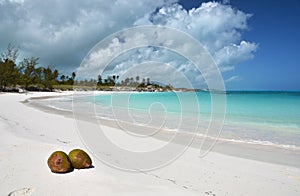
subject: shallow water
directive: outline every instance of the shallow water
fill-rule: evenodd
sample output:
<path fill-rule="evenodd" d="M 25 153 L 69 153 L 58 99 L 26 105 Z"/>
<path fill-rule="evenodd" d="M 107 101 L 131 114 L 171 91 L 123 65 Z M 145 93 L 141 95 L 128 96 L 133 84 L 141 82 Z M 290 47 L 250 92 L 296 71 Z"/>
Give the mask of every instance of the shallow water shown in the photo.
<path fill-rule="evenodd" d="M 165 92 L 161 93 L 119 93 L 91 96 L 70 97 L 42 100 L 40 102 L 55 109 L 66 110 L 72 110 L 75 105 L 76 110 L 82 112 L 82 114 L 96 116 L 99 118 L 116 119 L 121 123 L 126 122 L 157 128 L 163 127 L 175 131 L 184 131 L 213 136 L 218 136 L 219 130 L 211 130 L 207 131 L 211 118 L 211 113 L 213 104 L 218 105 L 218 103 L 212 103 L 211 93 L 207 92 Z M 223 129 L 220 135 L 221 139 L 239 142 L 256 143 L 267 145 L 274 145 L 289 148 L 300 148 L 300 92 L 235 92 L 226 92 L 220 97 L 226 95 L 225 106 L 226 106 L 225 121 Z M 94 111 L 88 111 L 84 104 L 93 104 Z M 223 112 L 216 109 L 215 114 L 220 114 Z"/>

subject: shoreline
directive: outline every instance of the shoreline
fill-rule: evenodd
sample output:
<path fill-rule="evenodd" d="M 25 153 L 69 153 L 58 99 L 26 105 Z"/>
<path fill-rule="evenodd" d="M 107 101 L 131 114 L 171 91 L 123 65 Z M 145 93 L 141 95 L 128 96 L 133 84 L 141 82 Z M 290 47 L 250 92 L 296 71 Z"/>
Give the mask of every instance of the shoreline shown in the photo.
<path fill-rule="evenodd" d="M 202 148 L 205 150 L 209 148 L 209 146 L 201 146 L 202 141 L 205 139 L 212 143 L 216 140 L 216 144 L 213 145 L 212 151 L 226 155 L 234 156 L 253 160 L 282 165 L 285 165 L 300 168 L 300 147 L 296 146 L 282 145 L 271 143 L 266 144 L 261 141 L 250 141 L 238 140 L 227 138 L 208 136 L 204 136 L 197 133 L 191 146 L 192 147 L 199 150 Z M 63 97 L 63 96 L 52 96 L 31 98 L 27 100 L 25 104 L 32 107 L 42 110 L 42 111 L 65 116 L 69 118 L 73 118 L 73 112 L 71 111 L 62 110 L 58 108 L 49 107 L 45 105 L 35 103 L 29 100 L 54 98 Z M 97 121 L 101 124 L 113 128 L 119 128 L 119 125 L 113 119 L 97 117 Z M 161 130 L 163 134 L 154 135 L 154 139 L 155 138 L 159 140 L 166 141 L 169 135 L 174 133 L 175 131 L 165 128 Z M 126 122 L 121 122 L 132 128 L 133 132 L 139 135 L 139 131 L 134 131 L 141 126 Z M 83 116 L 77 116 L 81 120 L 89 122 L 93 122 L 94 121 Z M 193 134 L 188 132 L 180 132 L 183 138 L 187 134 Z M 97 91 L 97 95 L 102 93 Z M 104 92 L 105 94 L 112 92 Z M 179 140 L 178 144 L 182 144 Z"/>
<path fill-rule="evenodd" d="M 54 150 L 62 150 L 67 152 L 75 148 L 87 149 L 76 132 L 76 125 L 73 119 L 57 114 L 51 113 L 26 105 L 21 102 L 30 97 L 48 96 L 58 95 L 54 93 L 8 94 L 0 94 L 0 166 L 1 170 L 0 175 L 0 195 L 7 195 L 11 192 L 26 188 L 34 191 L 31 195 L 97 195 L 101 194 L 108 195 L 233 195 L 299 195 L 300 169 L 286 165 L 282 165 L 242 158 L 215 152 L 211 152 L 200 158 L 198 148 L 188 148 L 183 155 L 167 166 L 151 171 L 134 173 L 117 170 L 104 164 L 91 154 L 94 168 L 87 170 L 76 170 L 71 173 L 59 175 L 51 173 L 46 163 L 48 157 Z M 126 143 L 120 129 L 104 126 L 106 131 L 115 133 L 120 139 Z M 145 143 L 146 146 L 156 145 L 160 140 Z M 226 146 L 222 144 L 222 149 Z M 239 148 L 234 150 L 243 150 Z"/>

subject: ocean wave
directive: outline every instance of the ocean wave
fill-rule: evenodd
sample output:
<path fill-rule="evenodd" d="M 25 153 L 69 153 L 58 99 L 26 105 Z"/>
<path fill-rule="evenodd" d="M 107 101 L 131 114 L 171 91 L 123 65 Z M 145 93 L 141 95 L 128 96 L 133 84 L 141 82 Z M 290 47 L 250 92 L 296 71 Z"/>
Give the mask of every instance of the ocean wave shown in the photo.
<path fill-rule="evenodd" d="M 48 107 L 56 110 L 63 111 L 71 112 L 74 110 L 71 110 L 59 107 L 53 105 L 47 104 L 49 105 L 45 105 Z"/>
<path fill-rule="evenodd" d="M 186 131 L 181 131 L 182 134 L 196 134 L 194 135 L 203 138 L 207 138 L 211 140 L 227 142 L 234 143 L 246 144 L 255 145 L 267 146 L 285 149 L 292 150 L 300 150 L 300 146 L 289 144 L 281 144 L 266 140 L 262 140 L 246 139 L 239 139 L 227 138 L 219 136 L 220 137 L 214 136 L 212 136 L 204 134 L 198 133 L 194 133 Z M 163 128 L 163 131 L 176 132 L 180 131 L 180 130 L 176 128 L 160 127 L 155 127 L 147 125 L 140 123 L 133 123 L 138 126 L 143 126 L 148 128 L 152 128 L 159 129 Z M 110 117 L 97 116 L 97 118 L 101 119 L 110 120 L 112 121 L 117 120 Z M 117 121 L 125 123 L 129 123 L 131 122 L 119 120 Z"/>

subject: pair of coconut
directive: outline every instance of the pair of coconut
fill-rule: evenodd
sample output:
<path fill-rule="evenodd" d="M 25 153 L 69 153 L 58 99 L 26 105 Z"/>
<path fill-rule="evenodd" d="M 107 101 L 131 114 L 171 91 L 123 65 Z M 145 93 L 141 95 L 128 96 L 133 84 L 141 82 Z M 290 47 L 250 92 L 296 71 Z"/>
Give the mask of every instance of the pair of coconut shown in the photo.
<path fill-rule="evenodd" d="M 88 154 L 84 151 L 80 149 L 73 149 L 68 156 L 65 152 L 61 151 L 57 151 L 51 154 L 47 162 L 49 167 L 52 172 L 57 173 L 64 173 L 71 172 L 74 168 L 76 169 L 80 169 L 91 168 L 92 166 L 92 161 Z"/>

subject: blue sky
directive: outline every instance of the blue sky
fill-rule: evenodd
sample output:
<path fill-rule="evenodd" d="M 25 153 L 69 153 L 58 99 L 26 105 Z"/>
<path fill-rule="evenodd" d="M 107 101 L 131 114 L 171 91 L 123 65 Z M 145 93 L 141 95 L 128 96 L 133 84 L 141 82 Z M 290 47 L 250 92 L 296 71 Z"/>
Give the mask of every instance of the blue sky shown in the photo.
<path fill-rule="evenodd" d="M 283 1 L 281 0 L 269 1 L 232 1 L 232 4 L 235 5 L 241 9 L 254 14 L 252 18 L 249 22 L 250 30 L 244 36 L 259 43 L 259 49 L 255 55 L 255 58 L 250 62 L 245 62 L 239 70 L 249 82 L 243 84 L 249 88 L 269 89 L 282 90 L 280 89 L 290 90 L 300 90 L 300 58 L 299 54 L 300 50 L 300 26 L 298 21 L 300 20 L 300 1 L 294 0 Z M 252 75 L 257 75 L 256 79 L 251 79 Z"/>
<path fill-rule="evenodd" d="M 300 90 L 300 27 L 299 23 L 300 17 L 300 1 L 296 0 L 274 0 L 270 1 L 266 0 L 258 1 L 260 0 L 231 0 L 229 4 L 238 9 L 253 14 L 248 23 L 249 30 L 244 31 L 243 34 L 244 39 L 253 41 L 259 44 L 258 50 L 255 53 L 255 57 L 251 60 L 240 63 L 235 69 L 234 72 L 241 78 L 238 83 L 226 83 L 228 89 L 241 89 L 274 90 Z M 188 8 L 195 7 L 202 2 L 206 2 L 208 1 L 183 0 L 180 2 Z"/>
<path fill-rule="evenodd" d="M 300 2 L 296 0 L 251 1 L 241 0 L 235 0 L 227 1 L 222 4 L 208 1 L 192 0 L 146 0 L 142 1 L 138 0 L 115 0 L 108 2 L 104 0 L 90 0 L 86 1 L 74 0 L 52 1 L 52 7 L 47 6 L 46 1 L 36 0 L 0 0 L 0 50 L 4 51 L 8 44 L 12 43 L 20 48 L 20 59 L 33 56 L 40 57 L 40 65 L 46 66 L 51 65 L 64 73 L 68 74 L 77 69 L 83 58 L 94 45 L 107 36 L 122 29 L 140 25 L 155 24 L 169 26 L 187 32 L 204 44 L 215 59 L 221 71 L 228 90 L 300 90 L 300 67 L 299 63 L 300 39 Z M 196 72 L 189 70 L 190 64 L 175 65 L 185 71 L 193 83 L 198 84 L 200 80 Z M 128 68 L 128 64 L 124 63 L 115 66 Z M 111 70 L 118 74 L 125 70 Z M 130 59 L 129 64 L 135 61 Z M 200 4 L 204 1 L 208 4 Z M 150 52 L 145 50 L 140 52 Z M 180 18 L 176 19 L 179 14 Z M 207 20 L 203 20 L 206 16 Z"/>

